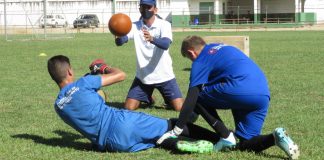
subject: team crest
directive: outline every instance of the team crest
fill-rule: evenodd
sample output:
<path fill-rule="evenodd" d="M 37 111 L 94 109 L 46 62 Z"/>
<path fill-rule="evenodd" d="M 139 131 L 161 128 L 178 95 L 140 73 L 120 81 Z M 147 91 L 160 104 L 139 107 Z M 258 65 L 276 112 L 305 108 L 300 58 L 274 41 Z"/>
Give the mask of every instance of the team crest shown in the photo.
<path fill-rule="evenodd" d="M 208 54 L 214 54 L 218 51 L 214 48 L 212 48 L 208 50 Z"/>
<path fill-rule="evenodd" d="M 208 50 L 208 54 L 216 54 L 218 50 L 219 50 L 223 47 L 228 45 L 222 44 L 221 45 L 215 46 L 211 48 Z"/>

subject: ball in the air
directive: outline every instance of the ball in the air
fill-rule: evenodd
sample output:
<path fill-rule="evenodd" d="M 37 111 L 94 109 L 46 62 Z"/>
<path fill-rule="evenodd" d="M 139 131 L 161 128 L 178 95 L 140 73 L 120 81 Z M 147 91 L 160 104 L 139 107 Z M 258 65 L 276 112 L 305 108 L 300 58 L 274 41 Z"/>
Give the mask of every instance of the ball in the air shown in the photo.
<path fill-rule="evenodd" d="M 128 15 L 121 13 L 116 13 L 118 14 L 114 14 L 110 19 L 108 25 L 110 32 L 116 36 L 120 37 L 123 36 L 127 35 L 130 31 L 132 27 L 132 23 L 130 17 Z"/>

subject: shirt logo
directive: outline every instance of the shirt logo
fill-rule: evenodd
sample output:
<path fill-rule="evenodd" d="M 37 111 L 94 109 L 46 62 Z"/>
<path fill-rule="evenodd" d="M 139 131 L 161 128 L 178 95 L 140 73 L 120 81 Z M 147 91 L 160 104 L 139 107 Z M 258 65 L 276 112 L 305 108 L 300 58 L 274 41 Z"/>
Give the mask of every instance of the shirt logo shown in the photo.
<path fill-rule="evenodd" d="M 219 50 L 223 47 L 228 45 L 223 44 L 219 44 L 221 45 L 215 46 L 209 49 L 207 53 L 210 54 L 216 54 L 218 50 Z"/>
<path fill-rule="evenodd" d="M 212 48 L 208 50 L 208 54 L 214 54 L 218 51 L 216 49 Z"/>
<path fill-rule="evenodd" d="M 72 100 L 72 96 L 75 92 L 79 90 L 79 89 L 78 87 L 74 87 L 72 88 L 67 92 L 66 96 L 65 96 L 61 99 L 60 100 L 57 104 L 57 107 L 62 110 L 66 104 L 70 102 Z"/>

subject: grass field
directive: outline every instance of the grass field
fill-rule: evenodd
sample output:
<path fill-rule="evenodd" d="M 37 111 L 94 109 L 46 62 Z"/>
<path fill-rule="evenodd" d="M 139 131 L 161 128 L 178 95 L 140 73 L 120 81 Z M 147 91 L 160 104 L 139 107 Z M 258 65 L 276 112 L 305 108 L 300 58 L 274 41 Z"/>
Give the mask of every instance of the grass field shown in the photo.
<path fill-rule="evenodd" d="M 221 159 L 225 160 L 230 159 L 285 159 L 285 155 L 278 147 L 272 147 L 260 155 L 244 152 L 235 152 L 204 154 L 174 154 L 162 149 L 151 149 L 136 153 L 103 153 L 92 151 L 89 141 L 61 121 L 53 109 L 53 103 L 59 90 L 47 73 L 46 63 L 48 58 L 57 54 L 63 54 L 69 57 L 78 78 L 88 71 L 88 66 L 91 61 L 97 58 L 104 58 L 111 66 L 117 66 L 125 71 L 128 76 L 124 82 L 104 89 L 109 95 L 109 102 L 116 106 L 122 106 L 124 100 L 135 73 L 135 60 L 134 47 L 132 41 L 122 47 L 116 47 L 111 34 L 77 34 L 74 39 L 67 39 L 44 41 L 14 41 L 10 42 L 0 41 L 0 69 L 1 73 L 0 84 L 0 159 L 121 159 L 125 160 L 132 159 Z M 190 64 L 189 60 L 183 58 L 179 52 L 181 42 L 184 37 L 191 34 L 206 35 L 250 35 L 250 56 L 264 71 L 267 76 L 271 91 L 271 104 L 267 118 L 263 128 L 263 133 L 270 133 L 277 127 L 285 127 L 300 147 L 301 153 L 300 159 L 310 159 L 319 160 L 324 159 L 324 127 L 322 123 L 324 119 L 324 31 L 277 31 L 275 32 L 226 32 L 222 33 L 210 32 L 192 32 L 174 33 L 174 42 L 170 50 L 173 60 L 173 67 L 183 94 L 187 91 Z M 177 112 L 161 109 L 162 99 L 155 91 L 157 102 L 155 107 L 146 109 L 140 109 L 140 111 L 167 118 L 178 116 Z M 221 116 L 230 128 L 234 126 L 230 111 L 222 111 Z M 200 117 L 196 123 L 208 127 L 207 123 Z M 47 57 L 39 57 L 39 53 L 46 53 Z"/>

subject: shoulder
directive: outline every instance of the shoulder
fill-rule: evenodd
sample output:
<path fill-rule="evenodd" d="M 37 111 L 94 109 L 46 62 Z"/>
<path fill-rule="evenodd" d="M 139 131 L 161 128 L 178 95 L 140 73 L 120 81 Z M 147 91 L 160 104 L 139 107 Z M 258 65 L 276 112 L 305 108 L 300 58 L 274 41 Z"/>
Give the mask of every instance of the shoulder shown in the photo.
<path fill-rule="evenodd" d="M 156 16 L 155 23 L 160 25 L 163 26 L 171 26 L 171 25 L 168 21 L 161 19 L 157 17 Z"/>
<path fill-rule="evenodd" d="M 81 83 L 81 85 L 90 84 L 100 81 L 98 82 L 101 82 L 101 76 L 95 75 L 87 75 L 85 76 L 84 76 L 77 80 L 76 83 L 80 85 Z"/>
<path fill-rule="evenodd" d="M 138 29 L 142 27 L 143 23 L 141 20 L 137 20 L 139 21 L 132 22 L 133 26 L 134 28 L 134 26 Z"/>
<path fill-rule="evenodd" d="M 134 25 L 140 25 L 141 23 L 141 21 L 140 20 L 132 22 Z"/>

